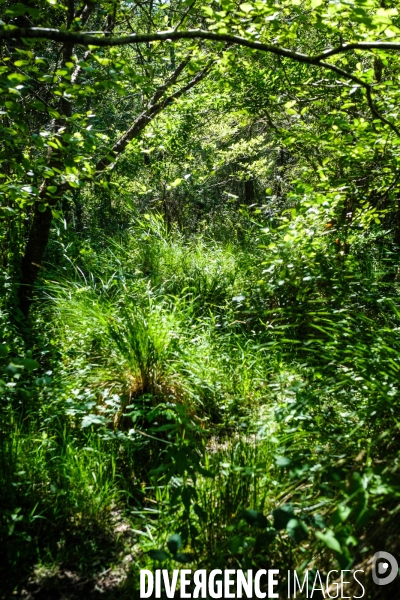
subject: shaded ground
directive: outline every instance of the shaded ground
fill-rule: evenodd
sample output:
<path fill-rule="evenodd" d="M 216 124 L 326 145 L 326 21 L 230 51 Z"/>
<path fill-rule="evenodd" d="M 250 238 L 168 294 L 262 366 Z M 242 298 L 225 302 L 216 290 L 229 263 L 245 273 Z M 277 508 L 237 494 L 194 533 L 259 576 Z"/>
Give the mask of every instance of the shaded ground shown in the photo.
<path fill-rule="evenodd" d="M 21 575 L 18 586 L 14 573 L 12 582 L 4 566 L 0 564 L 0 578 L 2 585 L 0 591 L 0 600 L 9 600 L 13 598 L 25 600 L 134 600 L 140 596 L 135 589 L 135 570 L 136 536 L 130 524 L 116 511 L 113 516 L 113 529 L 108 535 L 86 531 L 86 538 L 75 534 L 67 537 L 58 558 L 51 566 L 32 566 L 30 573 Z M 387 600 L 400 597 L 400 576 L 390 585 L 378 586 L 372 582 L 372 555 L 381 549 L 390 552 L 400 562 L 400 516 L 396 510 L 386 512 L 370 527 L 362 541 L 359 557 L 352 569 L 364 571 L 364 574 L 359 573 L 358 578 L 366 588 L 363 598 L 367 600 Z M 359 596 L 361 592 L 360 587 L 350 590 L 346 585 L 346 592 L 351 598 Z M 336 590 L 331 588 L 330 592 L 334 598 Z M 306 597 L 297 592 L 298 599 Z M 180 597 L 178 591 L 174 597 Z M 25 580 L 21 583 L 21 576 Z"/>
<path fill-rule="evenodd" d="M 61 569 L 53 574 L 43 574 L 39 577 L 33 576 L 15 597 L 27 600 L 72 600 L 86 598 L 95 599 L 99 598 L 110 599 L 128 597 L 121 594 L 119 590 L 125 578 L 120 569 L 115 571 L 108 569 L 94 577 L 89 578 L 81 574 L 65 569 Z"/>
<path fill-rule="evenodd" d="M 369 600 L 387 600 L 400 598 L 400 575 L 392 583 L 385 585 L 378 585 L 373 583 L 372 578 L 373 556 L 377 551 L 384 551 L 388 552 L 394 556 L 400 567 L 400 507 L 395 506 L 393 510 L 382 510 L 382 515 L 369 526 L 363 540 L 363 545 L 359 560 L 354 565 L 353 570 L 359 569 L 365 572 L 363 578 L 366 589 L 365 597 Z M 356 592 L 353 593 L 360 594 L 360 591 Z"/>
<path fill-rule="evenodd" d="M 113 529 L 107 533 L 92 530 L 72 531 L 52 545 L 51 552 L 47 548 L 48 559 L 42 565 L 34 564 L 34 559 L 37 554 L 25 552 L 25 562 L 21 557 L 19 570 L 6 567 L 6 563 L 0 564 L 0 579 L 2 583 L 0 590 L 0 600 L 9 600 L 13 598 L 28 600 L 71 600 L 84 599 L 97 600 L 97 598 L 119 600 L 132 599 L 134 596 L 129 577 L 129 572 L 133 559 L 131 552 L 136 541 L 136 537 L 130 525 L 119 513 L 115 512 L 113 516 Z"/>

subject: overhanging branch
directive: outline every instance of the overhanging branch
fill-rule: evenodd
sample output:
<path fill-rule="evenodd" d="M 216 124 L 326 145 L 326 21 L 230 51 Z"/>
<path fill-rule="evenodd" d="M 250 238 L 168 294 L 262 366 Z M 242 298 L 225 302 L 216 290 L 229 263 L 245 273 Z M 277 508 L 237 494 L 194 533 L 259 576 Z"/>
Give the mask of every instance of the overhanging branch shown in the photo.
<path fill-rule="evenodd" d="M 325 59 L 354 50 L 400 50 L 400 42 L 383 42 L 377 41 L 342 44 L 335 48 L 326 50 L 318 55 L 313 56 L 294 51 L 271 44 L 267 44 L 226 33 L 220 33 L 198 29 L 183 31 L 172 30 L 153 33 L 133 34 L 118 36 L 105 36 L 103 32 L 78 32 L 47 28 L 19 28 L 11 26 L 5 26 L 0 31 L 0 40 L 11 39 L 45 39 L 62 43 L 87 46 L 106 47 L 164 41 L 176 41 L 186 39 L 200 39 L 226 43 L 246 47 L 261 52 L 270 53 L 303 63 L 334 71 L 342 77 L 349 79 L 366 90 L 368 104 L 373 116 L 387 125 L 400 137 L 400 130 L 390 121 L 380 114 L 372 98 L 372 86 L 366 82 L 331 63 L 327 63 Z"/>
<path fill-rule="evenodd" d="M 0 40 L 11 39 L 46 39 L 57 42 L 66 43 L 73 43 L 78 45 L 104 47 L 144 43 L 169 40 L 174 41 L 185 39 L 201 39 L 238 45 L 250 48 L 259 51 L 272 53 L 284 57 L 290 58 L 303 63 L 318 65 L 322 61 L 331 56 L 357 49 L 364 50 L 378 49 L 383 50 L 400 50 L 400 42 L 380 42 L 376 41 L 342 44 L 336 48 L 327 50 L 317 56 L 311 56 L 274 45 L 247 39 L 239 36 L 198 29 L 183 31 L 177 31 L 173 30 L 150 33 L 106 37 L 102 32 L 81 32 L 67 31 L 51 28 L 41 28 L 37 27 L 27 28 L 19 28 L 5 25 L 0 31 Z"/>

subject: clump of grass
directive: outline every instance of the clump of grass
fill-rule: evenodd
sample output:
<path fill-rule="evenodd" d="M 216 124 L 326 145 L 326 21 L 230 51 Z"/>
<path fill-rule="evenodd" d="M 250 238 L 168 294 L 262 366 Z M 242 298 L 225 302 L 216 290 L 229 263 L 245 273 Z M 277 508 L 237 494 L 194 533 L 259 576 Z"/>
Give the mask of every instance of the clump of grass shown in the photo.
<path fill-rule="evenodd" d="M 250 254 L 238 249 L 228 242 L 220 243 L 201 234 L 194 235 L 188 238 L 177 230 L 169 231 L 161 217 L 154 215 L 148 215 L 141 220 L 137 220 L 130 231 L 130 236 L 125 245 L 114 245 L 115 254 L 123 259 L 125 270 L 139 274 L 149 282 L 154 293 L 158 295 L 191 298 L 192 308 L 199 314 L 209 313 L 210 308 L 214 309 L 225 305 L 248 280 L 251 260 Z"/>
<path fill-rule="evenodd" d="M 142 397 L 148 406 L 164 403 L 183 406 L 186 413 L 199 421 L 221 423 L 242 404 L 249 403 L 259 397 L 252 383 L 252 377 L 257 369 L 257 386 L 263 377 L 261 363 L 249 349 L 251 345 L 245 342 L 246 350 L 240 347 L 239 336 L 233 339 L 228 327 L 231 300 L 244 283 L 248 269 L 244 256 L 235 254 L 232 247 L 207 240 L 200 235 L 187 240 L 178 231 L 168 232 L 159 217 L 150 217 L 135 224 L 131 237 L 125 245 L 112 244 L 107 253 L 110 263 L 107 267 L 90 275 L 77 271 L 79 276 L 73 286 L 69 280 L 66 286 L 48 286 L 48 292 L 55 301 L 51 305 L 54 332 L 63 343 L 63 375 L 72 385 L 91 389 L 97 396 L 98 410 L 113 423 L 114 428 L 129 428 L 131 422 L 125 410 Z"/>
<path fill-rule="evenodd" d="M 178 368 L 181 339 L 184 335 L 181 329 L 177 310 L 169 310 L 167 306 L 149 299 L 146 307 L 137 305 L 130 300 L 120 301 L 117 306 L 107 302 L 99 302 L 94 299 L 91 291 L 81 293 L 77 288 L 77 294 L 73 297 L 60 294 L 57 300 L 57 307 L 64 334 L 64 344 L 70 346 L 70 354 L 63 367 L 75 381 L 77 386 L 90 388 L 101 406 L 109 398 L 119 399 L 112 419 L 115 427 L 121 426 L 124 421 L 122 417 L 127 406 L 142 396 L 153 397 L 153 404 L 167 399 L 176 403 L 189 402 L 185 384 L 180 376 Z"/>
<path fill-rule="evenodd" d="M 122 294 L 116 303 L 97 298 L 89 288 L 76 286 L 75 292 L 59 290 L 56 305 L 59 320 L 57 328 L 65 349 L 62 371 L 74 387 L 87 388 L 97 400 L 97 410 L 108 417 L 116 429 L 126 429 L 133 425 L 127 413 L 145 401 L 148 411 L 166 402 L 171 408 L 181 406 L 187 415 L 204 424 L 228 424 L 247 414 L 254 406 L 266 399 L 266 382 L 271 371 L 271 351 L 261 345 L 255 346 L 251 336 L 239 335 L 229 331 L 220 333 L 213 318 L 198 318 L 193 313 L 193 299 L 152 298 L 134 300 Z"/>

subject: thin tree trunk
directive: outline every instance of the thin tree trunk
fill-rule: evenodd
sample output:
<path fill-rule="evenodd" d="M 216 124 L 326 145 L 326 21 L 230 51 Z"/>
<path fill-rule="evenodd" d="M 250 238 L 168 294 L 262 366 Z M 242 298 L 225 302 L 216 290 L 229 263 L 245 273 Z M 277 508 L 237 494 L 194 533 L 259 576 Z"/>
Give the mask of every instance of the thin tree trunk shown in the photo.
<path fill-rule="evenodd" d="M 33 297 L 33 286 L 35 282 L 49 238 L 52 219 L 52 211 L 50 206 L 47 206 L 44 212 L 39 212 L 37 202 L 35 209 L 29 236 L 21 266 L 21 271 L 22 275 L 19 290 L 19 298 L 20 308 L 23 314 L 27 317 Z"/>

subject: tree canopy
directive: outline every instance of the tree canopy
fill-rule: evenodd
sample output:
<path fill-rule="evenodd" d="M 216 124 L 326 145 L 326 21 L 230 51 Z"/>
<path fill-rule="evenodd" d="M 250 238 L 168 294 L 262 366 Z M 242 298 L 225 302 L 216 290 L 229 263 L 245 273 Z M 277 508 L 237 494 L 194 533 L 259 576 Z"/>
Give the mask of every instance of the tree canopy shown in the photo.
<path fill-rule="evenodd" d="M 286 75 L 289 86 L 296 63 L 319 67 L 303 73 L 305 88 L 296 95 L 308 101 L 309 80 L 328 70 L 333 85 L 337 85 L 344 105 L 361 95 L 356 104 L 368 103 L 371 123 L 378 122 L 382 133 L 388 127 L 397 137 L 399 133 L 392 111 L 398 97 L 395 83 L 398 47 L 397 8 L 382 7 L 376 2 L 332 3 L 317 2 L 281 3 L 268 2 L 214 5 L 179 2 L 170 4 L 131 5 L 124 2 L 106 3 L 46 3 L 5 5 L 0 37 L 4 43 L 2 75 L 3 96 L 5 101 L 4 119 L 10 120 L 4 131 L 4 147 L 11 170 L 9 183 L 4 182 L 4 191 L 22 204 L 34 207 L 34 214 L 22 264 L 20 301 L 22 309 L 27 315 L 30 292 L 45 250 L 50 229 L 51 212 L 64 194 L 108 168 L 156 115 L 196 85 L 211 72 L 227 77 L 235 60 L 257 60 L 251 50 L 287 60 L 280 67 L 291 71 Z M 137 93 L 146 97 L 120 138 L 106 144 L 93 125 L 96 117 L 86 108 L 100 91 L 110 96 Z M 32 164 L 28 156 L 21 162 L 21 153 L 31 153 L 33 148 L 42 156 Z M 384 64 L 389 64 L 390 77 L 382 81 L 379 75 Z M 167 31 L 158 31 L 165 23 L 170 27 Z M 348 99 L 343 93 L 343 86 L 348 89 Z M 204 40 L 215 42 L 204 47 Z"/>

